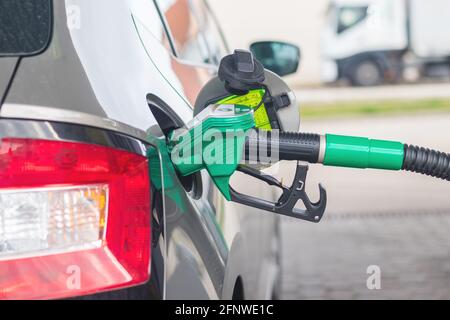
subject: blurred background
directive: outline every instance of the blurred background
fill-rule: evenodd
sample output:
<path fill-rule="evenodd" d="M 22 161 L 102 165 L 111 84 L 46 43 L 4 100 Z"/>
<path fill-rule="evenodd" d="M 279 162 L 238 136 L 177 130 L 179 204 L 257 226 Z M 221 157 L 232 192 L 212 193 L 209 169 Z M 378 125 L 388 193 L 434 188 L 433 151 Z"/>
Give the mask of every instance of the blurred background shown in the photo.
<path fill-rule="evenodd" d="M 216 14 L 231 48 L 248 48 L 254 41 L 269 40 L 287 41 L 301 48 L 301 66 L 295 74 L 287 76 L 286 80 L 295 88 L 300 105 L 302 131 L 368 136 L 381 139 L 387 138 L 444 150 L 450 149 L 450 0 L 312 0 L 255 0 L 235 1 L 209 0 L 210 4 Z M 282 220 L 283 248 L 283 268 L 282 299 L 450 299 L 450 185 L 446 182 L 406 173 L 343 169 L 312 166 L 309 175 L 309 193 L 318 195 L 317 183 L 322 182 L 327 188 L 329 199 L 327 217 L 318 225 L 287 219 Z M 366 284 L 369 266 L 378 266 L 381 271 L 381 289 L 369 290 Z M 285 162 L 279 175 L 289 179 L 294 169 L 291 164 Z"/>

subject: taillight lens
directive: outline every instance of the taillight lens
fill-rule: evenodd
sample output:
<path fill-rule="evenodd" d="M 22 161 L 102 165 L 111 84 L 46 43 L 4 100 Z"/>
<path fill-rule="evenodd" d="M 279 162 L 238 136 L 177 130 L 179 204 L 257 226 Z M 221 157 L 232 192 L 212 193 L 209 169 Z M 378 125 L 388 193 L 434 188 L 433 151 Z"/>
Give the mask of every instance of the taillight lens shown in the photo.
<path fill-rule="evenodd" d="M 144 283 L 149 278 L 151 231 L 150 202 L 150 185 L 147 159 L 140 155 L 107 147 L 88 144 L 54 141 L 26 139 L 3 138 L 0 145 L 0 298 L 15 299 L 36 299 L 57 298 L 82 295 Z"/>
<path fill-rule="evenodd" d="M 99 185 L 81 186 L 77 187 L 35 188 L 20 190 L 0 190 L 0 257 L 4 258 L 17 256 L 21 254 L 42 254 L 60 249 L 83 249 L 100 247 L 104 235 L 106 211 L 106 206 L 108 195 L 108 185 Z"/>

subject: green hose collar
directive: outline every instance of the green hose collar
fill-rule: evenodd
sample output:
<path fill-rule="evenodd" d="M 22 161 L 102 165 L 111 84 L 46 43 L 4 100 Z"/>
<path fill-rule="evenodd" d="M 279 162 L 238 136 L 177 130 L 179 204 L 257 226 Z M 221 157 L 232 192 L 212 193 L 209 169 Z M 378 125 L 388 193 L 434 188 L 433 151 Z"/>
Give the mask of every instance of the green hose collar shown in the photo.
<path fill-rule="evenodd" d="M 326 147 L 324 161 L 324 165 L 331 166 L 358 168 L 369 168 L 391 170 L 401 170 L 404 158 L 404 145 L 400 142 L 380 140 L 374 140 L 362 137 L 342 136 L 338 135 L 326 134 Z"/>

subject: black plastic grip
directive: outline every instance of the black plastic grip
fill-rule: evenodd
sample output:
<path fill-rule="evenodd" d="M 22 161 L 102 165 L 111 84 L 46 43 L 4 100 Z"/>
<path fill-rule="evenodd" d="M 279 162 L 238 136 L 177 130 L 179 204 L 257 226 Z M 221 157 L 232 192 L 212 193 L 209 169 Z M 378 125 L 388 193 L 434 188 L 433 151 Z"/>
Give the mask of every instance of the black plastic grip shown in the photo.
<path fill-rule="evenodd" d="M 247 136 L 245 153 L 247 161 L 250 152 L 255 155 L 260 154 L 259 150 L 263 148 L 268 151 L 268 156 L 271 156 L 274 147 L 278 146 L 279 160 L 297 160 L 312 163 L 317 163 L 319 158 L 320 148 L 320 135 L 307 133 L 283 132 L 274 132 L 266 131 L 262 132 L 258 130 L 252 130 L 248 136 Z"/>
<path fill-rule="evenodd" d="M 450 154 L 445 153 L 421 147 L 410 145 L 404 144 L 404 161 L 402 169 L 404 170 L 422 174 L 450 181 Z"/>
<path fill-rule="evenodd" d="M 311 163 L 317 163 L 319 158 L 320 148 L 320 135 L 317 134 L 305 133 L 281 132 L 279 136 L 279 141 L 280 145 L 279 147 L 280 159 L 285 160 L 296 160 L 305 161 Z"/>

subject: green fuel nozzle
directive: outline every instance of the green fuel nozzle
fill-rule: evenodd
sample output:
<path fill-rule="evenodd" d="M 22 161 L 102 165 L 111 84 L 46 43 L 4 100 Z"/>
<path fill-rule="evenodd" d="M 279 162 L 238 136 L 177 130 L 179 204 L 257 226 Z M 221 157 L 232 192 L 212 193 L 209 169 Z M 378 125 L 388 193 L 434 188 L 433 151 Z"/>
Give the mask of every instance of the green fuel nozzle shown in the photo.
<path fill-rule="evenodd" d="M 185 176 L 206 169 L 217 187 L 227 200 L 279 214 L 313 222 L 319 222 L 325 212 L 327 197 L 325 189 L 319 184 L 320 197 L 318 202 L 312 203 L 306 193 L 307 163 L 321 163 L 327 166 L 332 166 L 363 169 L 368 168 L 388 170 L 405 170 L 443 179 L 450 180 L 450 155 L 445 153 L 392 141 L 329 134 L 323 135 L 294 132 L 286 132 L 288 128 L 298 128 L 299 115 L 295 97 L 282 79 L 264 69 L 260 62 L 253 58 L 250 52 L 236 50 L 235 53 L 223 58 L 219 68 L 219 75 L 205 86 L 197 99 L 194 111 L 195 116 L 185 127 L 172 131 L 168 138 L 168 149 L 173 164 L 178 174 Z M 240 193 L 230 186 L 230 177 L 238 171 L 278 188 L 282 191 L 278 200 L 274 202 Z M 275 163 L 280 160 L 298 161 L 291 187 L 286 186 L 275 178 L 256 169 L 255 165 Z M 306 209 L 301 209 L 296 206 L 300 200 Z"/>
<path fill-rule="evenodd" d="M 353 168 L 367 168 L 393 170 L 399 170 L 402 168 L 404 155 L 404 145 L 399 142 L 380 140 L 376 140 L 362 137 L 346 136 L 329 134 L 323 135 L 303 133 L 298 133 L 280 132 L 276 135 L 272 134 L 268 135 L 266 134 L 260 135 L 260 133 L 255 131 L 249 137 L 248 142 L 258 145 L 265 148 L 272 148 L 276 145 L 281 160 L 295 160 L 304 161 L 310 163 L 321 163 L 327 166 L 333 166 Z"/>
<path fill-rule="evenodd" d="M 370 139 L 363 137 L 347 136 L 330 134 L 322 135 L 313 134 L 281 132 L 277 135 L 260 135 L 258 131 L 249 136 L 249 140 L 253 140 L 260 146 L 264 144 L 264 148 L 271 148 L 270 146 L 278 146 L 280 160 L 297 160 L 312 163 L 321 163 L 326 166 L 331 166 L 363 169 L 404 170 L 422 174 L 450 181 L 450 154 L 394 141 Z"/>
<path fill-rule="evenodd" d="M 230 177 L 234 174 L 243 157 L 244 147 L 248 131 L 255 126 L 252 108 L 238 105 L 212 105 L 204 110 L 186 125 L 186 128 L 177 129 L 170 134 L 169 141 L 169 147 L 172 161 L 179 173 L 184 176 L 192 174 L 203 169 L 207 170 L 216 185 L 227 200 L 231 199 L 229 184 Z"/>
<path fill-rule="evenodd" d="M 264 210 L 313 222 L 319 222 L 325 211 L 327 197 L 325 189 L 319 184 L 320 200 L 313 204 L 305 191 L 306 177 L 308 166 L 299 162 L 316 163 L 332 166 L 363 169 L 368 168 L 388 170 L 406 170 L 444 179 L 450 181 L 450 155 L 432 150 L 406 145 L 400 142 L 329 134 L 323 135 L 303 133 L 285 132 L 277 130 L 263 130 L 256 128 L 252 108 L 239 105 L 210 105 L 187 124 L 186 128 L 174 130 L 170 135 L 168 144 L 172 162 L 179 174 L 186 176 L 206 168 L 217 187 L 227 200 L 258 208 Z M 230 185 L 230 178 L 237 170 L 282 190 L 282 194 L 276 203 L 237 192 Z M 298 162 L 292 186 L 286 187 L 276 179 L 253 168 L 248 163 L 259 164 L 267 160 L 267 155 L 272 158 L 272 163 L 281 160 L 290 160 Z M 297 201 L 302 201 L 306 209 L 296 208 Z"/>

